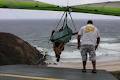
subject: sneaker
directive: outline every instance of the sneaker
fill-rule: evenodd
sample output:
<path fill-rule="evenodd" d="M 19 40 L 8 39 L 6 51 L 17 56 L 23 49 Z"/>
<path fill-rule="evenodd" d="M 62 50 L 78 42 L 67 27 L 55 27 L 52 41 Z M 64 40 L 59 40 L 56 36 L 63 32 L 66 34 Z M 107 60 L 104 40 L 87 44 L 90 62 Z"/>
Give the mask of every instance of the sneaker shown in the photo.
<path fill-rule="evenodd" d="M 96 73 L 98 72 L 94 69 L 93 68 L 92 73 Z"/>
<path fill-rule="evenodd" d="M 86 72 L 86 69 L 82 69 L 82 72 Z"/>
<path fill-rule="evenodd" d="M 52 64 L 56 65 L 59 63 L 55 62 Z"/>
<path fill-rule="evenodd" d="M 54 65 L 58 65 L 58 62 L 56 61 L 55 60 Z"/>

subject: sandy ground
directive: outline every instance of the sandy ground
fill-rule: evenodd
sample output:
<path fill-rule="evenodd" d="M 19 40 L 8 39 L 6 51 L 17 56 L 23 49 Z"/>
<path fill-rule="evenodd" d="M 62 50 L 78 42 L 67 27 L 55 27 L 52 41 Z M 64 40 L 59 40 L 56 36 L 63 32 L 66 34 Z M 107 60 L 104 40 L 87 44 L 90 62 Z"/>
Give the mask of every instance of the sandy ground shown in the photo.
<path fill-rule="evenodd" d="M 96 64 L 98 70 L 99 69 L 110 71 L 120 71 L 120 60 L 116 60 L 112 61 L 105 61 L 99 62 L 101 61 L 97 62 L 97 66 Z M 48 67 L 57 67 L 70 68 L 82 69 L 82 63 L 80 62 L 60 62 L 57 64 L 53 64 L 53 63 L 48 65 Z M 87 65 L 87 69 L 92 69 L 91 61 L 90 63 L 88 60 Z"/>

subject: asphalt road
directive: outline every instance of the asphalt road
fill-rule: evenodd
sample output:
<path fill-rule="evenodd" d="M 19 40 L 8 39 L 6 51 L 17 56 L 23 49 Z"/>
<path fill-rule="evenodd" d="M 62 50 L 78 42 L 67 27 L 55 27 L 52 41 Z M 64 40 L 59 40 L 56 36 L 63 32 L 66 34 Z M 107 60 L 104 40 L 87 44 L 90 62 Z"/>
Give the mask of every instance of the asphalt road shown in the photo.
<path fill-rule="evenodd" d="M 108 72 L 104 70 L 97 70 L 99 71 L 95 74 L 91 73 L 91 70 L 89 70 L 85 73 L 83 73 L 82 74 L 81 69 L 64 68 L 62 68 L 48 67 L 44 67 L 43 65 L 43 67 L 32 65 L 12 65 L 8 66 L 0 66 L 0 80 L 118 80 L 114 77 Z"/>

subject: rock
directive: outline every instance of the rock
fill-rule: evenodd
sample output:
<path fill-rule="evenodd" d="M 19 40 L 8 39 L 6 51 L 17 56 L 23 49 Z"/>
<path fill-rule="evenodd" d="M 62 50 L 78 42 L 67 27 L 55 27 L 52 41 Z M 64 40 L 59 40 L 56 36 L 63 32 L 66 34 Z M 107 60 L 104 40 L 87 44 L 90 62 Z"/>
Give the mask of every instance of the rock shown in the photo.
<path fill-rule="evenodd" d="M 0 65 L 6 65 L 21 64 L 36 64 L 39 60 L 39 63 L 43 64 L 45 59 L 44 60 L 44 56 L 41 54 L 40 53 L 37 49 L 32 46 L 27 42 L 18 37 L 14 35 L 13 34 L 0 32 Z"/>

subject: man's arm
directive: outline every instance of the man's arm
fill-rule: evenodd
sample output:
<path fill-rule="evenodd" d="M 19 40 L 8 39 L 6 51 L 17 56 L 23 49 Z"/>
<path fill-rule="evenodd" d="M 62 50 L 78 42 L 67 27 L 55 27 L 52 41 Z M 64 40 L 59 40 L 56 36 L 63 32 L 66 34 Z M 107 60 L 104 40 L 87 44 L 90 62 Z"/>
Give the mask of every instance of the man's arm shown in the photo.
<path fill-rule="evenodd" d="M 97 45 L 95 47 L 95 51 L 97 49 L 100 42 L 100 37 L 98 37 L 97 39 L 97 43 L 96 41 Z"/>
<path fill-rule="evenodd" d="M 78 44 L 77 48 L 80 49 L 81 42 L 80 44 L 81 35 L 78 35 L 77 40 Z"/>
<path fill-rule="evenodd" d="M 74 35 L 78 34 L 78 32 L 77 32 L 73 33 L 71 34 Z"/>
<path fill-rule="evenodd" d="M 78 36 L 77 37 L 78 44 L 77 48 L 80 49 L 81 45 L 81 42 L 80 41 L 83 34 L 83 28 L 82 26 L 78 32 Z"/>

